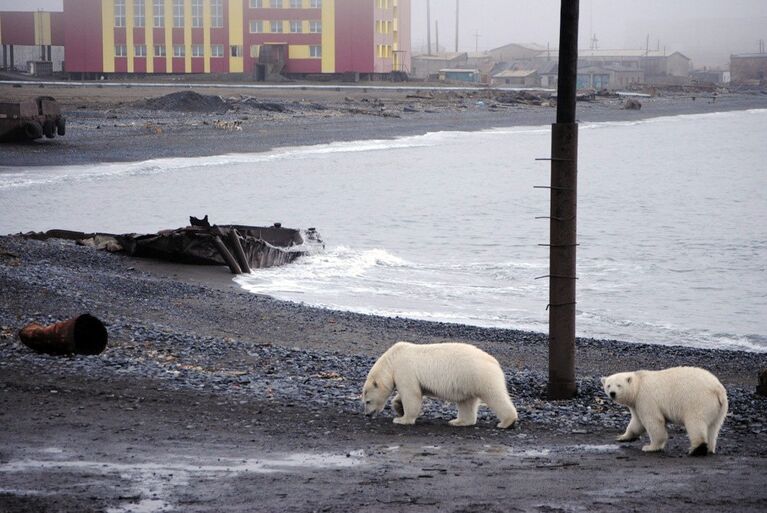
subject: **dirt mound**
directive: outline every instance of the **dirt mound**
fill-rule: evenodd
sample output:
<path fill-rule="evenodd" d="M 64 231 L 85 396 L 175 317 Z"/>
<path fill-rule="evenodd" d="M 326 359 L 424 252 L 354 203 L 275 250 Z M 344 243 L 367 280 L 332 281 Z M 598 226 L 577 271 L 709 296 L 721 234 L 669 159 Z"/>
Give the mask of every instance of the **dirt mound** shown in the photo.
<path fill-rule="evenodd" d="M 168 111 L 191 112 L 222 113 L 228 111 L 228 105 L 221 97 L 213 95 L 202 95 L 193 91 L 179 91 L 155 98 L 148 99 L 140 103 L 140 106 L 152 110 L 163 110 Z"/>

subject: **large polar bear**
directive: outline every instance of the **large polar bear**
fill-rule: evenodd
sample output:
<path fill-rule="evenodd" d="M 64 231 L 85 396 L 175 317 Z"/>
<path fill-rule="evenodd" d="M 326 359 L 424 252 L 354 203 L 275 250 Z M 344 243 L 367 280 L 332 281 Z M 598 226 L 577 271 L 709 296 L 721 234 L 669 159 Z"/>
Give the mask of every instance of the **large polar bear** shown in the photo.
<path fill-rule="evenodd" d="M 658 371 L 641 371 L 617 373 L 601 379 L 605 393 L 618 403 L 630 407 L 631 419 L 625 433 L 616 438 L 621 441 L 633 441 L 647 430 L 651 443 L 641 449 L 646 452 L 663 450 L 668 438 L 666 427 L 667 422 L 684 426 L 690 440 L 690 455 L 702 456 L 716 451 L 717 437 L 728 410 L 728 401 L 725 388 L 714 375 L 703 369 L 692 367 L 676 367 Z"/>
<path fill-rule="evenodd" d="M 500 421 L 496 427 L 507 428 L 513 425 L 518 418 L 516 410 L 507 392 L 504 374 L 497 360 L 487 353 L 472 345 L 462 343 L 416 344 L 398 341 L 379 358 L 370 370 L 363 388 L 362 397 L 366 414 L 370 415 L 383 410 L 390 395 L 396 386 L 397 392 L 392 404 L 398 415 L 393 421 L 398 424 L 414 424 L 421 411 L 423 395 L 457 403 L 459 416 L 448 423 L 454 426 L 468 426 L 476 424 L 479 401 L 486 403 L 495 413 Z"/>

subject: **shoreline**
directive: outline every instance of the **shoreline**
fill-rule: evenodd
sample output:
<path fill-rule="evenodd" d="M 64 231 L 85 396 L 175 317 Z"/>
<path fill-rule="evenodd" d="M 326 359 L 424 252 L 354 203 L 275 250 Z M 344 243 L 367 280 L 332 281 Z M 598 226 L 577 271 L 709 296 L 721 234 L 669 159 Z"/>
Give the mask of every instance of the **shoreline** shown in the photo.
<path fill-rule="evenodd" d="M 61 105 L 68 124 L 67 136 L 28 143 L 3 143 L 4 166 L 25 166 L 64 165 L 145 161 L 160 158 L 197 157 L 244 153 L 262 153 L 280 148 L 412 136 L 441 131 L 472 131 L 519 126 L 546 126 L 554 121 L 555 109 L 547 105 L 532 105 L 520 99 L 505 103 L 487 91 L 474 93 L 443 92 L 435 95 L 416 95 L 401 91 L 339 92 L 330 90 L 314 91 L 260 91 L 256 98 L 251 91 L 233 88 L 227 98 L 227 110 L 216 112 L 149 110 L 144 104 L 170 92 L 138 87 L 105 89 L 52 88 L 11 87 L 0 83 L 0 95 L 11 101 L 53 92 Z M 578 122 L 633 121 L 658 117 L 767 108 L 767 94 L 728 93 L 717 96 L 715 100 L 701 97 L 694 101 L 690 95 L 671 95 L 642 99 L 642 110 L 624 110 L 622 98 L 608 97 L 578 104 Z M 220 91 L 194 87 L 197 93 L 218 95 Z M 179 91 L 191 91 L 189 87 L 178 87 Z"/>
<path fill-rule="evenodd" d="M 515 504 L 526 511 L 543 505 L 609 512 L 659 506 L 671 512 L 728 510 L 735 503 L 741 511 L 759 511 L 767 495 L 767 399 L 754 394 L 758 370 L 767 367 L 767 354 L 645 345 L 606 340 L 577 339 L 577 397 L 564 402 L 546 399 L 547 344 L 545 334 L 371 316 L 313 308 L 236 290 L 225 272 L 197 273 L 168 264 L 157 265 L 56 240 L 38 241 L 3 235 L 0 239 L 0 400 L 3 451 L 0 466 L 6 485 L 0 496 L 0 509 L 12 513 L 33 510 L 73 511 L 135 508 L 153 499 L 170 505 L 172 510 L 218 511 L 341 510 L 380 512 L 381 503 L 400 500 L 423 511 L 488 511 L 488 504 L 506 504 L 509 470 L 515 474 Z M 390 410 L 370 419 L 360 411 L 359 391 L 373 360 L 398 339 L 424 343 L 455 341 L 473 343 L 496 357 L 506 372 L 509 391 L 521 416 L 517 428 L 497 430 L 492 412 L 482 408 L 475 428 L 451 428 L 446 422 L 455 415 L 454 405 L 428 400 L 415 426 L 395 426 Z M 616 443 L 614 439 L 628 423 L 628 410 L 605 399 L 598 376 L 631 369 L 657 369 L 676 365 L 693 365 L 711 369 L 728 389 L 730 412 L 720 435 L 718 455 L 700 459 L 685 457 L 688 442 L 683 429 L 673 427 L 665 454 L 643 454 L 640 442 Z M 102 355 L 59 357 L 36 354 L 19 343 L 16 331 L 32 320 L 46 325 L 87 311 L 105 322 L 111 340 Z M 734 480 L 724 489 L 708 485 L 723 474 L 751 476 Z M 596 505 L 594 496 L 602 492 L 609 482 L 611 501 Z M 615 473 L 632 477 L 615 481 Z M 653 491 L 636 495 L 636 487 Z M 184 482 L 175 487 L 173 475 Z"/>

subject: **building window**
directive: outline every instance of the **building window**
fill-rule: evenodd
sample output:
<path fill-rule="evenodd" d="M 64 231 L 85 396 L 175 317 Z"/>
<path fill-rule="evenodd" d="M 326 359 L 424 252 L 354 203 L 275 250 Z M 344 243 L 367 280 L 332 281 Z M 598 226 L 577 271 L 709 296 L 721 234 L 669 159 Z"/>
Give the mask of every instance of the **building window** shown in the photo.
<path fill-rule="evenodd" d="M 270 7 L 273 8 L 282 8 L 282 0 L 270 0 Z"/>
<path fill-rule="evenodd" d="M 173 48 L 173 56 L 176 57 L 185 57 L 185 49 L 184 45 L 174 45 Z"/>
<path fill-rule="evenodd" d="M 223 27 L 223 0 L 211 0 L 211 26 L 215 28 L 219 28 Z"/>
<path fill-rule="evenodd" d="M 184 27 L 184 0 L 173 0 L 173 27 L 180 28 Z"/>
<path fill-rule="evenodd" d="M 310 21 L 309 26 L 310 24 L 310 32 L 313 33 L 321 33 L 322 31 L 322 25 L 320 21 Z"/>
<path fill-rule="evenodd" d="M 261 45 L 251 45 L 250 48 L 250 57 L 253 58 L 257 58 L 261 55 L 260 54 Z"/>
<path fill-rule="evenodd" d="M 309 48 L 309 53 L 310 57 L 315 58 L 320 58 L 322 57 L 321 46 L 317 45 L 311 45 Z"/>
<path fill-rule="evenodd" d="M 154 48 L 154 56 L 157 57 L 166 57 L 166 47 L 163 45 L 155 45 Z"/>
<path fill-rule="evenodd" d="M 192 57 L 203 57 L 204 55 L 204 46 L 201 44 L 193 44 L 191 48 L 192 53 Z"/>
<path fill-rule="evenodd" d="M 135 57 L 146 57 L 147 55 L 147 50 L 146 45 L 142 44 L 138 45 L 134 45 L 134 53 Z"/>
<path fill-rule="evenodd" d="M 298 20 L 291 20 L 290 23 L 290 32 L 293 33 L 301 33 L 302 31 L 302 22 Z"/>
<path fill-rule="evenodd" d="M 164 19 L 165 21 L 164 10 L 164 0 L 153 0 L 153 26 L 157 28 L 161 28 L 165 26 Z"/>
<path fill-rule="evenodd" d="M 125 4 L 125 0 L 115 0 L 114 11 L 114 27 L 125 27 L 126 23 L 125 16 L 126 15 L 125 11 L 126 7 Z"/>
<path fill-rule="evenodd" d="M 145 27 L 145 0 L 134 0 L 134 27 Z"/>
<path fill-rule="evenodd" d="M 291 0 L 290 3 L 290 7 L 294 9 L 301 9 L 302 7 L 302 0 Z"/>
<path fill-rule="evenodd" d="M 249 32 L 252 33 L 262 33 L 263 31 L 263 21 L 261 20 L 250 20 L 249 25 Z"/>
<path fill-rule="evenodd" d="M 224 46 L 220 44 L 216 44 L 211 46 L 211 57 L 224 57 Z"/>
<path fill-rule="evenodd" d="M 242 46 L 238 45 L 233 45 L 231 46 L 230 47 L 230 55 L 233 57 L 242 57 Z"/>
<path fill-rule="evenodd" d="M 122 44 L 118 44 L 120 45 L 115 45 L 115 56 L 118 57 L 126 57 L 127 55 L 127 50 L 126 45 Z"/>
<path fill-rule="evenodd" d="M 203 27 L 203 4 L 202 0 L 191 0 L 192 27 L 197 28 Z"/>
<path fill-rule="evenodd" d="M 275 33 L 282 33 L 283 31 L 283 25 L 282 21 L 271 21 L 270 24 L 270 32 Z"/>
<path fill-rule="evenodd" d="M 310 7 L 313 8 L 320 8 L 322 7 L 322 3 L 321 0 L 311 0 L 310 3 Z"/>
<path fill-rule="evenodd" d="M 262 0 L 250 0 L 250 8 L 254 9 L 257 8 L 262 8 Z"/>

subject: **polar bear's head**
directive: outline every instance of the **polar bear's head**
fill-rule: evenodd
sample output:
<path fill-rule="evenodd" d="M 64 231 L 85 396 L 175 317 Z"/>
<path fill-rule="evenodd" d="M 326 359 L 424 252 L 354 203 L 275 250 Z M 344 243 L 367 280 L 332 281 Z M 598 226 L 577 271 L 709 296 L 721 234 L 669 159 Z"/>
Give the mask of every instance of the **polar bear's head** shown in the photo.
<path fill-rule="evenodd" d="M 380 413 L 385 407 L 388 399 L 393 389 L 385 383 L 383 383 L 378 380 L 369 377 L 364 386 L 363 385 L 362 400 L 366 416 L 376 413 Z"/>
<path fill-rule="evenodd" d="M 601 378 L 601 382 L 605 392 L 610 398 L 621 404 L 629 405 L 633 402 L 635 395 L 635 387 L 637 379 L 634 372 L 624 372 Z"/>

